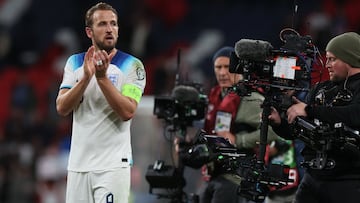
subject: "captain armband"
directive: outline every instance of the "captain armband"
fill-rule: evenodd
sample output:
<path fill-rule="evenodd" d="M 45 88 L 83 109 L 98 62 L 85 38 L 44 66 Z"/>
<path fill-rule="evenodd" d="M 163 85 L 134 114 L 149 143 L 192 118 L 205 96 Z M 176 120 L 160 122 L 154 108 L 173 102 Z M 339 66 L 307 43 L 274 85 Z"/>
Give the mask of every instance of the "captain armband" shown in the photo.
<path fill-rule="evenodd" d="M 142 93 L 141 89 L 134 85 L 130 84 L 126 84 L 122 87 L 122 91 L 121 91 L 123 95 L 131 98 L 135 100 L 138 104 L 141 98 L 142 94 Z"/>

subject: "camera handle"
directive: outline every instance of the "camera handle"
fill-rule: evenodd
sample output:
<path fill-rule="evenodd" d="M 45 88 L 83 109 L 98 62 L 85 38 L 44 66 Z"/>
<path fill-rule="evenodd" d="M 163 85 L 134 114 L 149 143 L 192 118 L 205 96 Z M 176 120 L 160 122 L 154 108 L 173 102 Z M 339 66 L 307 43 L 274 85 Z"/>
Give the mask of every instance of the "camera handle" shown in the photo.
<path fill-rule="evenodd" d="M 268 133 L 269 118 L 268 118 L 271 112 L 272 100 L 272 95 L 270 89 L 272 88 L 268 88 L 268 92 L 265 93 L 265 98 L 263 102 L 262 107 L 263 109 L 261 118 L 260 135 L 260 140 L 259 155 L 257 160 L 257 164 L 259 168 L 264 168 L 266 149 Z"/>

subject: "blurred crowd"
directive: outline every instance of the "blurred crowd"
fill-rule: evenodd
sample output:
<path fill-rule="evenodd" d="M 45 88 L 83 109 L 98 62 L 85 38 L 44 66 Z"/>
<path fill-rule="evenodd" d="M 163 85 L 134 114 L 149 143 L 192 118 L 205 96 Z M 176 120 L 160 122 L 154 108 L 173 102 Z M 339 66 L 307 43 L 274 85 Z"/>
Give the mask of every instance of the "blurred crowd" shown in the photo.
<path fill-rule="evenodd" d="M 63 199 L 67 156 L 69 149 L 71 126 L 71 117 L 60 117 L 56 114 L 55 101 L 63 70 L 67 57 L 74 53 L 86 50 L 90 43 L 84 32 L 84 13 L 95 1 L 78 1 L 68 0 L 56 1 L 34 0 L 0 0 L 0 85 L 1 89 L 0 110 L 0 203 L 63 203 Z M 168 94 L 174 86 L 175 75 L 179 74 L 181 81 L 188 80 L 203 84 L 206 94 L 215 81 L 211 61 L 212 52 L 224 45 L 232 46 L 241 38 L 269 40 L 276 48 L 282 45 L 278 35 L 281 29 L 288 27 L 293 28 L 303 35 L 311 35 L 316 45 L 323 51 L 328 40 L 337 34 L 347 31 L 354 31 L 360 33 L 360 1 L 350 0 L 297 1 L 283 0 L 274 1 L 258 0 L 200 0 L 196 1 L 184 0 L 154 0 L 116 1 L 107 1 L 119 11 L 120 24 L 118 48 L 139 57 L 144 63 L 147 71 L 147 84 L 144 95 L 155 95 Z"/>

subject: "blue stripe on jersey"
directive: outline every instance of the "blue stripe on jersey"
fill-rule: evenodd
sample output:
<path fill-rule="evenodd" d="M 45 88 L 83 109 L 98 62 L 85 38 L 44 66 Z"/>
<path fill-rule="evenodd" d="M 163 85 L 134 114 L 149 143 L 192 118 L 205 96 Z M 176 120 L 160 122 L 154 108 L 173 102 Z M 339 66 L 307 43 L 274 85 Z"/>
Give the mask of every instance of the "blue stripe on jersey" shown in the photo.
<path fill-rule="evenodd" d="M 113 64 L 123 72 L 125 73 L 131 69 L 131 64 L 135 62 L 137 59 L 131 55 L 124 52 L 118 50 L 116 54 L 113 58 L 111 62 Z M 77 70 L 79 68 L 83 65 L 85 54 L 85 52 L 81 53 L 70 56 L 71 57 L 67 60 L 71 68 L 72 66 L 73 71 Z"/>
<path fill-rule="evenodd" d="M 85 54 L 85 52 L 82 53 L 76 54 L 75 54 L 71 56 L 70 57 L 68 61 L 68 62 L 70 66 L 71 68 L 72 66 L 73 71 L 77 70 L 78 69 L 83 65 Z"/>
<path fill-rule="evenodd" d="M 71 89 L 73 87 L 69 85 L 64 85 L 59 87 L 61 88 L 59 89 Z"/>
<path fill-rule="evenodd" d="M 133 67 L 131 65 L 134 61 L 135 63 L 136 58 L 131 55 L 128 54 L 124 52 L 118 50 L 116 55 L 113 58 L 111 63 L 115 65 L 117 67 L 123 72 L 126 73 Z"/>
<path fill-rule="evenodd" d="M 66 65 L 74 72 L 78 69 L 83 65 L 84 58 L 85 56 L 85 52 L 77 54 L 75 54 L 71 55 L 68 59 Z M 74 86 L 64 84 L 60 86 L 60 89 L 70 89 Z"/>

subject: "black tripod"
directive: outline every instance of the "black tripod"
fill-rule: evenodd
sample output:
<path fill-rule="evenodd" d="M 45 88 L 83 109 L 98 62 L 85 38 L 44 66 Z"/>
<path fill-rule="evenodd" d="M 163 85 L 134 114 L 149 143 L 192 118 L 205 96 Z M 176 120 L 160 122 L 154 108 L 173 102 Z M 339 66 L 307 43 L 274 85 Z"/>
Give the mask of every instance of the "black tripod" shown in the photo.
<path fill-rule="evenodd" d="M 168 121 L 164 128 L 164 135 L 167 141 L 169 141 L 171 145 L 171 149 L 172 165 L 166 165 L 164 161 L 160 160 L 155 161 L 154 165 L 150 165 L 146 174 L 146 178 L 150 185 L 149 193 L 156 195 L 160 199 L 170 199 L 169 203 L 198 203 L 197 195 L 190 195 L 190 198 L 184 190 L 186 183 L 184 176 L 184 165 L 179 157 L 178 152 L 174 148 L 174 139 L 184 139 L 186 135 L 187 131 L 188 121 L 181 122 L 177 120 L 171 120 L 170 122 Z M 154 193 L 153 190 L 156 189 L 161 189 L 163 193 Z"/>

